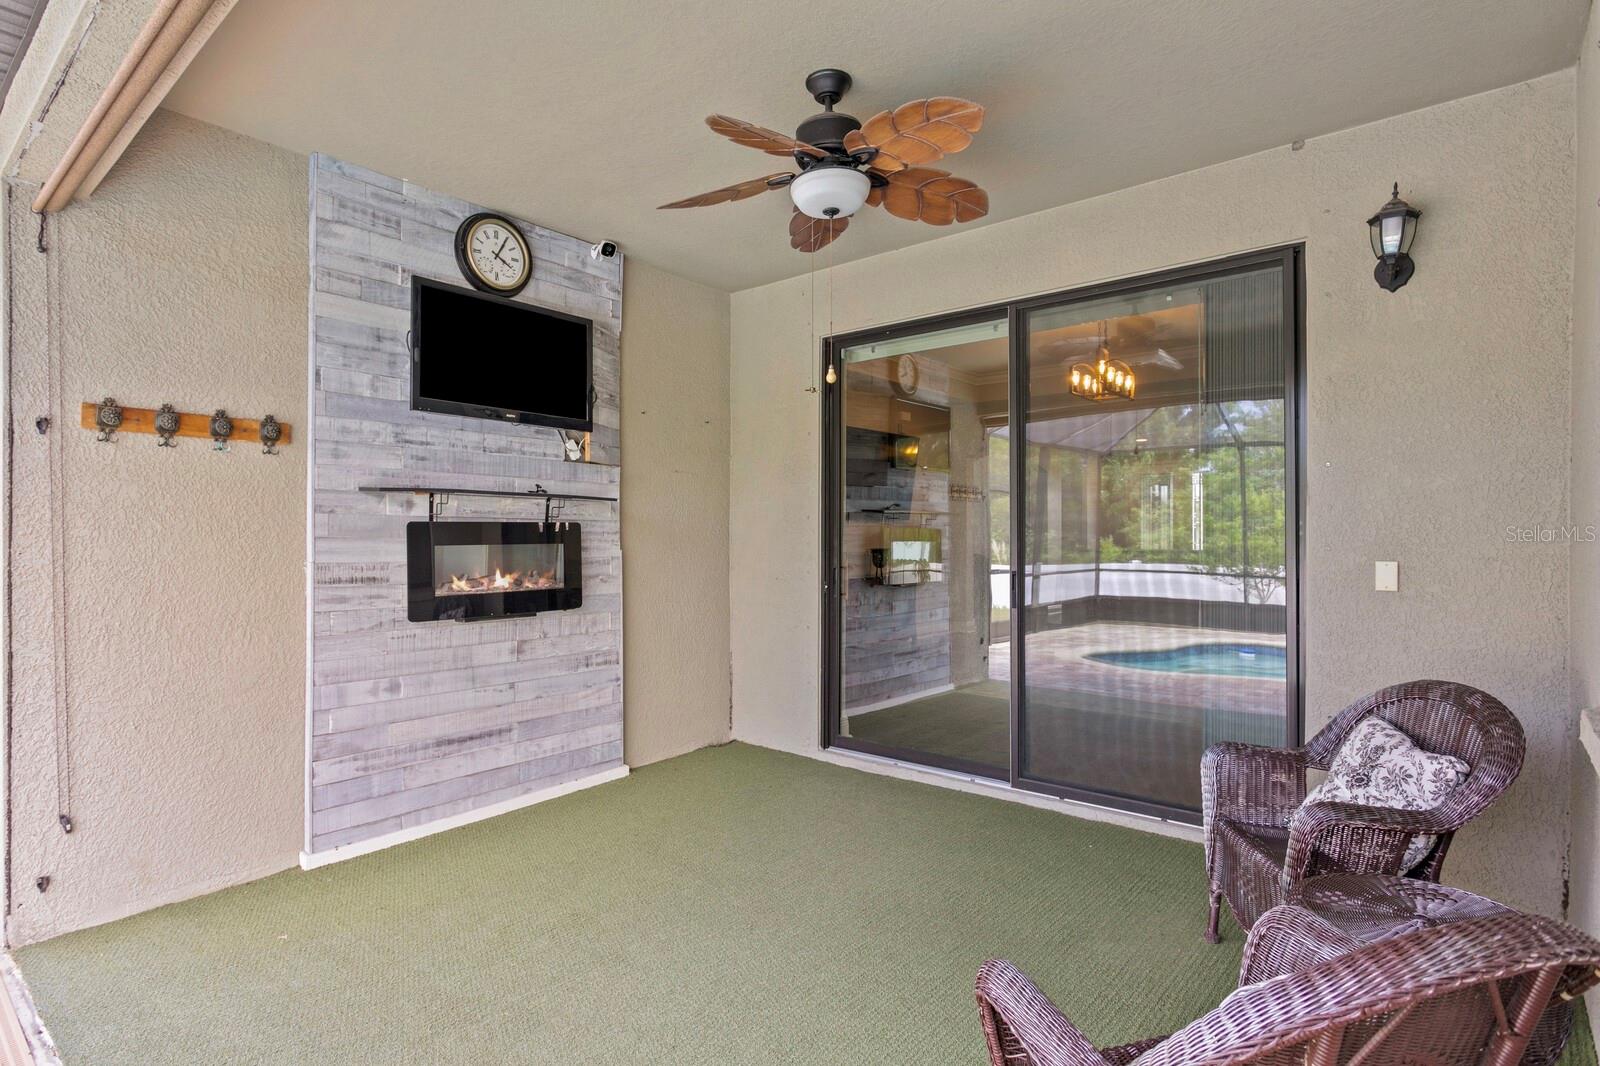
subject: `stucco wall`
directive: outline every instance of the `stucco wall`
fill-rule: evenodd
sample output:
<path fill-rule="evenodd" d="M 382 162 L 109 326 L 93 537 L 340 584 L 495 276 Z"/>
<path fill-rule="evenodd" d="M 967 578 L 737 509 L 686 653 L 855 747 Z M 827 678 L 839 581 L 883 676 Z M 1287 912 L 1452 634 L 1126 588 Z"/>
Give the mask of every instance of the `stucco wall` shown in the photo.
<path fill-rule="evenodd" d="M 278 416 L 304 434 L 306 411 L 307 200 L 304 157 L 163 111 L 158 113 L 92 202 L 54 216 L 49 235 L 53 292 L 46 298 L 46 256 L 36 251 L 37 220 L 26 208 L 35 188 L 19 184 L 10 194 L 12 488 L 12 867 L 15 877 L 8 938 L 22 943 L 279 870 L 296 862 L 302 817 L 305 448 L 291 444 L 274 458 L 243 442 L 220 454 L 199 439 L 161 450 L 152 436 L 125 435 L 108 445 L 78 427 L 79 402 L 111 395 L 126 405 Z M 67 568 L 67 647 L 73 834 L 57 828 L 48 459 L 51 438 L 35 433 L 34 419 L 49 412 L 65 452 L 61 485 Z M 48 410 L 46 315 L 52 305 L 61 384 L 59 409 Z M 33 887 L 40 875 L 51 877 L 47 893 Z"/>
<path fill-rule="evenodd" d="M 1505 699 L 1528 729 L 1531 757 L 1515 790 L 1459 838 L 1447 874 L 1452 881 L 1549 914 L 1561 910 L 1571 719 L 1567 680 L 1567 547 L 1508 543 L 1505 527 L 1566 522 L 1573 114 L 1573 74 L 1569 71 L 1131 189 L 841 266 L 834 279 L 833 328 L 844 331 L 1303 240 L 1306 244 L 1309 404 L 1306 556 L 1307 728 L 1315 731 L 1349 700 L 1401 679 L 1441 677 L 1477 685 Z M 813 324 L 805 277 L 736 293 L 732 302 L 731 623 L 735 738 L 803 753 L 818 749 L 819 398 L 809 393 L 814 336 L 828 332 L 825 299 Z M 1392 180 L 1423 210 L 1414 281 L 1392 296 L 1375 286 L 1364 220 L 1385 200 Z M 1376 559 L 1401 560 L 1401 592 L 1372 591 Z M 907 225 L 871 211 L 856 226 Z"/>
<path fill-rule="evenodd" d="M 1600 403 L 1600 7 L 1592 10 L 1580 53 L 1576 89 L 1577 129 L 1576 208 L 1572 325 L 1572 473 L 1571 522 L 1576 526 L 1600 526 L 1600 425 L 1595 416 Z M 1574 738 L 1572 821 L 1570 921 L 1591 932 L 1600 934 L 1600 779 L 1593 756 L 1579 749 Z M 1571 550 L 1571 660 L 1573 708 L 1579 712 L 1600 707 L 1600 543 L 1576 543 Z M 1600 1023 L 1600 990 L 1589 995 L 1591 1021 Z"/>
<path fill-rule="evenodd" d="M 730 739 L 730 709 L 728 641 L 728 295 L 632 259 L 627 262 L 623 300 L 621 435 L 623 453 L 629 457 L 622 479 L 622 538 L 624 559 L 624 759 L 632 767 Z"/>

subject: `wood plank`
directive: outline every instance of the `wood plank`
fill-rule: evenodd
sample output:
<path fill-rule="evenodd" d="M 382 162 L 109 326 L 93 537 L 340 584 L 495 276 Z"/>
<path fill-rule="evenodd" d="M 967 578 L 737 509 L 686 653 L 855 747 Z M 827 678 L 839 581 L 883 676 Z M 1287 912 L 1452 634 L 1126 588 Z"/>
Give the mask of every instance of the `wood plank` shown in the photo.
<path fill-rule="evenodd" d="M 460 283 L 452 247 L 455 226 L 478 205 L 318 155 L 312 162 L 312 488 L 309 512 L 312 618 L 307 667 L 312 682 L 311 821 L 313 851 L 353 843 L 527 794 L 621 762 L 621 547 L 618 503 L 569 500 L 561 517 L 584 524 L 584 607 L 476 627 L 410 623 L 405 616 L 404 524 L 426 513 L 420 498 L 358 492 L 363 484 L 437 484 L 463 489 L 615 495 L 619 486 L 621 260 L 591 260 L 587 242 L 517 220 L 529 241 L 535 275 L 518 300 L 590 316 L 594 322 L 595 431 L 589 439 L 589 463 L 567 463 L 557 434 L 546 428 L 410 410 L 406 327 L 413 274 Z M 444 505 L 444 519 L 538 519 L 545 501 L 456 495 Z"/>
<path fill-rule="evenodd" d="M 123 420 L 116 433 L 156 434 L 155 419 L 159 412 L 154 409 L 123 407 Z M 212 415 L 186 412 L 180 412 L 176 437 L 211 439 L 210 422 Z M 233 428 L 228 441 L 247 441 L 259 443 L 260 420 L 232 417 Z M 80 427 L 97 431 L 98 403 L 83 402 L 80 409 Z M 282 435 L 277 445 L 289 445 L 292 441 L 292 425 L 281 421 Z"/>

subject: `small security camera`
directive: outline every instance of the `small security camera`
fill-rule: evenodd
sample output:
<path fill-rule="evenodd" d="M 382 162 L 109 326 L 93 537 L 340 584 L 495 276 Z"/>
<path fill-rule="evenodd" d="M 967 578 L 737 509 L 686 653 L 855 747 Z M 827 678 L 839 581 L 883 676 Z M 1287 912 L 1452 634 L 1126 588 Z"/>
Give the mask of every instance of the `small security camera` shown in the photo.
<path fill-rule="evenodd" d="M 597 244 L 590 246 L 589 253 L 592 259 L 611 258 L 616 256 L 618 249 L 617 243 L 605 240 Z"/>

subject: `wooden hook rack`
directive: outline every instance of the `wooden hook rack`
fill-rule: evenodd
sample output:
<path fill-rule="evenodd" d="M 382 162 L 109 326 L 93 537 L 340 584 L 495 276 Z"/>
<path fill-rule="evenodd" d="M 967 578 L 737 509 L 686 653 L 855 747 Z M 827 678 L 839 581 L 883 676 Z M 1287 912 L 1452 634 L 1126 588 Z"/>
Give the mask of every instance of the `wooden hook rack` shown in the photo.
<path fill-rule="evenodd" d="M 115 433 L 134 433 L 156 435 L 156 419 L 159 410 L 123 406 L 121 422 Z M 211 422 L 212 415 L 186 412 L 179 412 L 175 436 L 212 440 Z M 233 441 L 260 443 L 261 420 L 233 417 L 231 431 L 226 439 Z M 80 427 L 90 430 L 99 430 L 97 419 L 100 404 L 91 402 L 83 402 L 80 409 Z M 292 429 L 290 423 L 280 422 L 281 434 L 276 443 L 278 447 L 292 443 Z"/>

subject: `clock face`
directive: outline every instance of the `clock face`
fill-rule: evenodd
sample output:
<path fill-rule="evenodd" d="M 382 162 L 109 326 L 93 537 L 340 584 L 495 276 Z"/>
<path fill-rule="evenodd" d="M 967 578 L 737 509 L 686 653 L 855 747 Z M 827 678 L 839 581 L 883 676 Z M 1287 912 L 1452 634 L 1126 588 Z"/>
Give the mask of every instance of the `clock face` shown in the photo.
<path fill-rule="evenodd" d="M 895 366 L 896 378 L 894 383 L 898 391 L 907 396 L 914 394 L 917 390 L 919 378 L 919 369 L 915 358 L 909 354 L 900 356 Z"/>
<path fill-rule="evenodd" d="M 500 216 L 485 214 L 474 216 L 463 223 L 457 237 L 458 260 L 469 281 L 487 291 L 508 295 L 521 291 L 530 277 L 531 259 L 525 239 L 515 225 Z"/>

